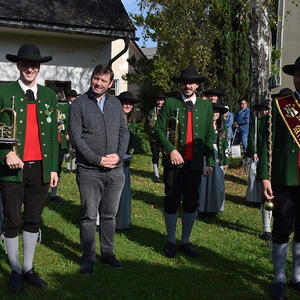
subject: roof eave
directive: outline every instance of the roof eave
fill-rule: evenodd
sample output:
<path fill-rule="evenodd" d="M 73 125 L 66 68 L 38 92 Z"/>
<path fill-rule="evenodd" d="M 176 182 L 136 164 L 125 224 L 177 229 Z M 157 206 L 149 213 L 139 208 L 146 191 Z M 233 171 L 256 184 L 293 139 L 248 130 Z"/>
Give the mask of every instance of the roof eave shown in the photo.
<path fill-rule="evenodd" d="M 127 38 L 134 39 L 135 37 L 135 30 L 127 30 L 108 28 L 102 28 L 104 29 L 87 27 L 67 26 L 63 26 L 55 24 L 51 24 L 35 23 L 35 24 L 28 22 L 21 21 L 15 22 L 16 21 L 6 20 L 0 19 L 0 26 L 7 27 L 25 29 L 37 30 L 42 31 L 49 31 L 62 33 L 73 34 L 80 34 L 92 36 L 107 37 L 115 39 L 123 38 Z"/>

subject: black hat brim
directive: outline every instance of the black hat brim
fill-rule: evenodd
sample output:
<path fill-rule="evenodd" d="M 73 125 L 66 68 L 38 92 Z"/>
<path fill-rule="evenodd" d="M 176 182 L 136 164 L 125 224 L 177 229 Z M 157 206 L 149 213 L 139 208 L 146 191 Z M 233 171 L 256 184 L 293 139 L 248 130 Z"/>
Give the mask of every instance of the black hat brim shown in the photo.
<path fill-rule="evenodd" d="M 283 71 L 283 72 L 289 75 L 293 76 L 296 70 L 300 70 L 300 65 L 285 65 L 285 67 L 284 65 L 282 69 Z"/>
<path fill-rule="evenodd" d="M 228 112 L 229 110 L 229 109 L 218 103 L 212 103 L 213 110 L 217 110 L 220 114 L 224 114 Z"/>
<path fill-rule="evenodd" d="M 185 77 L 172 77 L 171 80 L 177 83 L 184 81 L 193 81 L 201 83 L 206 81 L 207 79 L 207 77 L 205 76 L 198 76 L 194 77 L 189 77 L 191 78 Z"/>
<path fill-rule="evenodd" d="M 216 90 L 210 90 L 203 92 L 203 95 L 207 96 L 211 95 L 215 95 L 219 97 L 222 97 L 223 95 L 224 94 L 220 91 Z"/>
<path fill-rule="evenodd" d="M 132 102 L 133 104 L 142 103 L 142 100 L 136 98 L 128 97 L 123 97 L 117 96 L 117 97 L 120 101 L 121 103 L 128 102 Z"/>
<path fill-rule="evenodd" d="M 7 54 L 6 57 L 6 59 L 12 62 L 24 61 L 25 62 L 38 62 L 42 63 L 51 61 L 53 58 L 52 56 L 38 57 L 27 57 L 15 55 L 9 54 Z"/>

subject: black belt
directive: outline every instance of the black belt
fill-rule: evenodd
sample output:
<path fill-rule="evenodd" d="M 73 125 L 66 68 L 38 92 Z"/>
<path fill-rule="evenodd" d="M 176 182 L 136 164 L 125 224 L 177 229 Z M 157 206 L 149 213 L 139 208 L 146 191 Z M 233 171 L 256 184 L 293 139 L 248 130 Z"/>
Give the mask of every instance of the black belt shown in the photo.
<path fill-rule="evenodd" d="M 32 165 L 33 164 L 41 162 L 41 160 L 36 160 L 38 161 L 24 161 L 24 164 Z"/>

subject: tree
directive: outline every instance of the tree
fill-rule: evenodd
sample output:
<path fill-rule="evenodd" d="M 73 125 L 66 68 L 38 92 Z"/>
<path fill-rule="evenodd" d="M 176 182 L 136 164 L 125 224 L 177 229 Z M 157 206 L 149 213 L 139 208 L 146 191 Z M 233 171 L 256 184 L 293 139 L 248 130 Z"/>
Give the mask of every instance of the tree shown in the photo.
<path fill-rule="evenodd" d="M 250 95 L 251 103 L 253 104 L 269 98 L 269 94 L 268 81 L 270 75 L 271 65 L 271 60 L 272 42 L 271 37 L 269 10 L 264 0 L 251 0 L 250 3 L 251 29 L 250 33 L 251 43 L 251 62 L 252 70 L 251 74 Z"/>

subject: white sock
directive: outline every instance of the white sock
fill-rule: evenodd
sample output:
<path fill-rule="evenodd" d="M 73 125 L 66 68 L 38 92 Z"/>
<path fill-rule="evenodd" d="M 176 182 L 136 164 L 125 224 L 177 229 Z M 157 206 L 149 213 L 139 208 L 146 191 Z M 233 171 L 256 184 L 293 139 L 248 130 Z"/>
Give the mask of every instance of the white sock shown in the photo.
<path fill-rule="evenodd" d="M 273 243 L 272 255 L 273 259 L 274 271 L 274 282 L 281 282 L 285 283 L 286 281 L 285 268 L 287 256 L 289 245 L 289 243 L 281 244 L 279 244 Z"/>
<path fill-rule="evenodd" d="M 182 230 L 181 245 L 182 245 L 189 242 L 190 235 L 193 227 L 194 221 L 196 217 L 196 211 L 195 213 L 191 213 L 183 212 L 182 215 Z"/>
<path fill-rule="evenodd" d="M 159 176 L 158 165 L 156 164 L 151 165 L 153 166 L 153 168 L 155 176 L 159 178 Z"/>
<path fill-rule="evenodd" d="M 174 214 L 169 214 L 164 212 L 165 221 L 167 233 L 167 240 L 170 242 L 176 243 L 176 232 L 177 218 L 178 218 L 176 213 Z"/>
<path fill-rule="evenodd" d="M 263 232 L 271 232 L 271 225 L 272 211 L 267 211 L 263 206 L 262 204 L 261 210 L 262 216 Z"/>
<path fill-rule="evenodd" d="M 69 170 L 70 170 L 70 157 L 69 153 L 65 155 L 66 169 Z"/>
<path fill-rule="evenodd" d="M 23 231 L 23 245 L 24 249 L 23 266 L 23 273 L 25 273 L 31 270 L 33 266 L 33 260 L 37 242 L 38 237 L 38 233 L 33 233 L 25 231 Z"/>
<path fill-rule="evenodd" d="M 297 242 L 293 240 L 292 245 L 292 270 L 291 281 L 294 283 L 296 283 L 300 281 L 300 243 Z"/>
<path fill-rule="evenodd" d="M 11 270 L 11 271 L 15 271 L 20 274 L 21 274 L 21 269 L 19 259 L 18 244 L 19 246 L 19 238 L 18 236 L 14 238 L 9 238 L 5 237 L 5 241 L 7 252 L 9 262 Z"/>

